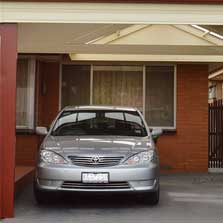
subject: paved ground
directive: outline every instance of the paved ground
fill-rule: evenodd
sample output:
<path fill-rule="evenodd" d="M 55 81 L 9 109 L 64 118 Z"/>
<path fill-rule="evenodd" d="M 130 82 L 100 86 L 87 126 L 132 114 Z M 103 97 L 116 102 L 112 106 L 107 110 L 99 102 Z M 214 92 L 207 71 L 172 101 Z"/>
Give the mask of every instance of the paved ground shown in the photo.
<path fill-rule="evenodd" d="M 161 198 L 159 206 L 150 206 L 143 204 L 138 200 L 125 196 L 99 197 L 92 197 L 89 199 L 81 197 L 77 198 L 73 197 L 67 197 L 66 200 L 54 202 L 43 206 L 36 205 L 32 193 L 32 187 L 27 188 L 16 200 L 15 211 L 15 219 L 3 220 L 3 223 L 89 223 L 160 223 L 164 222 L 179 223 L 183 222 L 198 223 L 208 223 L 223 222 L 223 175 L 207 175 L 167 175 L 161 177 Z"/>

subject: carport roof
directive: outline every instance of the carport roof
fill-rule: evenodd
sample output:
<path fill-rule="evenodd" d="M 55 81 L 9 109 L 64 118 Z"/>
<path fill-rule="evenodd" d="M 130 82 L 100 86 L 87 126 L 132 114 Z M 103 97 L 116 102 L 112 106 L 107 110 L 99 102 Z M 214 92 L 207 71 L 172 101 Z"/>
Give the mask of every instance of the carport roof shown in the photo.
<path fill-rule="evenodd" d="M 223 48 L 218 46 L 223 45 L 223 41 L 221 39 L 193 26 L 187 25 L 141 25 L 119 24 L 65 24 L 39 23 L 31 24 L 27 23 L 25 24 L 19 24 L 19 30 L 18 49 L 19 53 L 36 53 L 59 54 L 71 54 L 72 60 L 88 60 L 139 61 L 212 61 L 223 61 Z"/>

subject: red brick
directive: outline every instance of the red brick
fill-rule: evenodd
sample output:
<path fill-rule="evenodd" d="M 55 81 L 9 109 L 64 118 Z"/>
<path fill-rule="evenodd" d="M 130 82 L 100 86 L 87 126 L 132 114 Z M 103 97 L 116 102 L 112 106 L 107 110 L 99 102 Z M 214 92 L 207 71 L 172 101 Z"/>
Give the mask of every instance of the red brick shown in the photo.
<path fill-rule="evenodd" d="M 160 156 L 161 168 L 168 165 L 172 168 L 168 170 L 161 170 L 164 172 L 208 172 L 208 86 L 208 65 L 192 64 L 179 64 L 177 67 L 177 101 L 176 124 L 176 134 L 163 136 L 159 139 L 158 148 Z"/>

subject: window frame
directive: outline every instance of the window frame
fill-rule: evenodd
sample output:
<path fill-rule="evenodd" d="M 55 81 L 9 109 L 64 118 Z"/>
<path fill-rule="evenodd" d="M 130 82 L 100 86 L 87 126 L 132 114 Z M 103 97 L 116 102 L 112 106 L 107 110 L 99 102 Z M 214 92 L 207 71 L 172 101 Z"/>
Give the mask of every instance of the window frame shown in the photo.
<path fill-rule="evenodd" d="M 26 111 L 28 116 L 27 121 L 28 121 L 28 125 L 17 125 L 16 123 L 16 130 L 21 131 L 33 131 L 35 127 L 35 122 L 34 124 L 35 118 L 35 88 L 36 80 L 35 82 L 36 74 L 36 59 L 32 57 L 22 56 L 21 56 L 17 59 L 27 59 L 28 61 L 28 78 L 27 97 L 27 104 Z M 17 85 L 16 88 L 17 90 Z"/>
<path fill-rule="evenodd" d="M 89 94 L 90 100 L 90 105 L 93 105 L 93 89 L 94 67 L 103 66 L 101 67 L 110 66 L 123 66 L 128 67 L 133 66 L 138 67 L 142 67 L 142 81 L 143 81 L 142 86 L 142 90 L 143 90 L 142 95 L 142 99 L 143 107 L 142 114 L 144 118 L 145 119 L 146 89 L 146 69 L 147 67 L 158 66 L 170 66 L 174 67 L 174 106 L 174 122 L 173 126 L 151 126 L 147 123 L 150 129 L 156 128 L 160 128 L 164 130 L 176 131 L 176 123 L 177 103 L 177 66 L 178 65 L 169 63 L 163 64 L 158 63 L 154 64 L 145 63 L 143 64 L 121 63 L 115 64 L 115 63 L 110 64 L 106 63 L 107 64 L 101 63 L 95 63 L 97 64 L 91 63 L 69 63 L 61 62 L 60 66 L 60 70 L 59 95 L 59 105 L 60 111 L 62 108 L 62 97 L 61 99 L 62 91 L 62 74 L 63 76 L 62 70 L 62 66 L 65 65 L 72 65 L 70 64 L 79 65 L 83 65 L 90 66 L 90 96 Z"/>

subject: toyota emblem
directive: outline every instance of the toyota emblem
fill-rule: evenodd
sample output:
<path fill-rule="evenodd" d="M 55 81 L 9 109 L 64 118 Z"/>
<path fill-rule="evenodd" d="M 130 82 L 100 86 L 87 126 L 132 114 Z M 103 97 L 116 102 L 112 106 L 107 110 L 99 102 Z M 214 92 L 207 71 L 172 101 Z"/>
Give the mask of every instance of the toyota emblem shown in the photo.
<path fill-rule="evenodd" d="M 98 156 L 93 156 L 91 159 L 92 162 L 96 164 L 100 162 L 100 157 Z"/>

